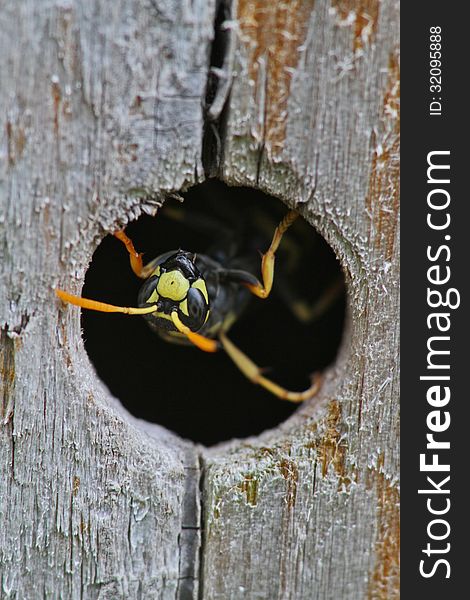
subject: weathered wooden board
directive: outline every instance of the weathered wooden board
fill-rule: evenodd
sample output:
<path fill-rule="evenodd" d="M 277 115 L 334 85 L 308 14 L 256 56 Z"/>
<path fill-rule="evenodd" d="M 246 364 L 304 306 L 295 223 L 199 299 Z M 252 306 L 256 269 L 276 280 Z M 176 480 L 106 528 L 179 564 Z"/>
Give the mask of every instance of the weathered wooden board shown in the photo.
<path fill-rule="evenodd" d="M 0 598 L 265 598 L 269 599 L 390 598 L 398 596 L 398 182 L 398 7 L 392 0 L 298 1 L 277 3 L 239 0 L 224 27 L 231 35 L 233 81 L 229 101 L 217 125 L 221 139 L 220 176 L 231 184 L 255 185 L 299 207 L 338 253 L 348 279 L 349 321 L 340 357 L 328 374 L 318 401 L 304 406 L 282 427 L 259 437 L 207 450 L 197 448 L 158 427 L 132 419 L 96 378 L 82 345 L 78 315 L 53 300 L 53 287 L 60 284 L 78 293 L 93 250 L 103 235 L 144 212 L 154 213 L 167 192 L 183 189 L 203 178 L 204 103 L 215 14 L 214 2 L 50 0 L 21 0 L 0 9 L 0 120 L 0 273 L 1 381 L 0 470 Z M 202 567 L 199 573 L 199 525 L 203 509 Z M 199 499 L 199 476 L 205 485 Z"/>
<path fill-rule="evenodd" d="M 0 12 L 1 199 L 0 290 L 1 359 L 0 530 L 0 597 L 26 600 L 41 598 L 166 598 L 191 597 L 192 573 L 197 562 L 198 531 L 184 529 L 198 524 L 199 503 L 192 507 L 184 498 L 198 489 L 196 449 L 157 426 L 144 425 L 128 415 L 97 379 L 82 344 L 78 311 L 64 309 L 52 293 L 58 283 L 79 293 L 87 265 L 100 238 L 143 211 L 154 213 L 165 191 L 192 185 L 202 176 L 203 105 L 213 31 L 214 5 L 210 2 L 24 0 L 2 4 Z"/>
<path fill-rule="evenodd" d="M 203 598 L 256 598 L 321 599 L 398 598 L 399 524 L 398 501 L 398 146 L 398 7 L 394 1 L 302 1 L 270 3 L 259 0 L 239 0 L 234 16 L 236 43 L 230 104 L 227 112 L 222 175 L 230 183 L 256 186 L 301 208 L 303 214 L 330 242 L 341 261 L 348 280 L 349 322 L 340 356 L 329 373 L 318 401 L 304 406 L 283 427 L 254 439 L 205 452 Z"/>

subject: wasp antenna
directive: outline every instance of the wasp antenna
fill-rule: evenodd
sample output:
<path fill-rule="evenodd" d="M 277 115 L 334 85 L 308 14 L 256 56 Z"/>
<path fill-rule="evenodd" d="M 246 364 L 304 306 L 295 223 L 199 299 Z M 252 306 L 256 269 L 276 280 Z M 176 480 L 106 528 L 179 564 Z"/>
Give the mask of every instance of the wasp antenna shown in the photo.
<path fill-rule="evenodd" d="M 157 307 L 156 305 L 149 307 L 138 308 L 117 306 L 76 296 L 62 290 L 56 288 L 55 293 L 61 300 L 70 304 L 84 308 L 101 312 L 118 313 L 122 313 L 132 315 L 142 315 L 151 313 L 156 311 Z"/>

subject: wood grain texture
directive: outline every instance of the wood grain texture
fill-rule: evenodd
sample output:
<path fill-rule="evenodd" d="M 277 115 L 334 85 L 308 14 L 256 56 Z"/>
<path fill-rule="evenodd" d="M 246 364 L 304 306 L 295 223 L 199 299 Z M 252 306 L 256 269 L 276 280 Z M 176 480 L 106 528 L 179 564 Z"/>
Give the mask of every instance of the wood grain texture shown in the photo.
<path fill-rule="evenodd" d="M 213 2 L 202 2 L 27 0 L 3 4 L 0 13 L 0 107 L 1 264 L 0 307 L 2 384 L 0 398 L 3 419 L 0 428 L 0 598 L 46 599 L 189 598 L 197 596 L 198 516 L 198 460 L 195 448 L 159 427 L 144 424 L 129 416 L 96 378 L 81 341 L 79 312 L 62 306 L 52 289 L 59 285 L 79 294 L 87 266 L 100 238 L 143 212 L 155 213 L 165 193 L 192 185 L 201 177 L 202 111 L 213 31 Z"/>
<path fill-rule="evenodd" d="M 398 7 L 394 0 L 237 1 L 224 28 L 231 33 L 231 93 L 219 123 L 219 174 L 228 184 L 256 186 L 297 207 L 335 249 L 348 281 L 348 320 L 343 345 L 317 400 L 302 406 L 285 424 L 256 438 L 228 443 L 210 450 L 198 448 L 159 427 L 133 419 L 96 378 L 82 344 L 78 312 L 60 305 L 52 291 L 58 285 L 79 294 L 92 253 L 104 235 L 143 213 L 154 214 L 166 195 L 203 180 L 204 104 L 216 2 L 205 0 L 142 0 L 134 1 L 20 0 L 0 9 L 0 121 L 0 598 L 145 599 L 390 599 L 398 597 L 398 129 Z M 201 509 L 205 534 L 200 540 Z"/>
<path fill-rule="evenodd" d="M 330 1 L 267 3 L 255 0 L 238 2 L 233 82 L 226 122 L 222 177 L 231 184 L 256 186 L 297 207 L 337 251 L 348 281 L 348 323 L 338 360 L 328 373 L 320 398 L 302 407 L 285 425 L 256 438 L 205 452 L 203 598 L 236 599 L 240 598 L 319 599 L 397 598 L 399 557 L 398 464 L 398 133 L 399 127 L 398 8 L 396 2 Z M 288 41 L 289 57 L 279 51 L 280 38 Z"/>

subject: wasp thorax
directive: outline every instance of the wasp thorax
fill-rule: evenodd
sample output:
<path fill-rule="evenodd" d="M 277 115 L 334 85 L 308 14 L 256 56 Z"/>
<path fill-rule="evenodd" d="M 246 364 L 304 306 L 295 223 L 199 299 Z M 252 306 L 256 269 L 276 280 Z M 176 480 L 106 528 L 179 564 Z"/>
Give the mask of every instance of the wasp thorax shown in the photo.
<path fill-rule="evenodd" d="M 139 306 L 157 305 L 158 310 L 145 318 L 153 328 L 162 331 L 175 331 L 171 314 L 176 312 L 182 323 L 194 332 L 198 331 L 207 321 L 209 314 L 209 299 L 205 282 L 201 273 L 195 264 L 197 255 L 180 250 L 169 255 L 166 254 L 156 260 L 156 266 L 152 274 L 143 285 L 139 293 Z"/>

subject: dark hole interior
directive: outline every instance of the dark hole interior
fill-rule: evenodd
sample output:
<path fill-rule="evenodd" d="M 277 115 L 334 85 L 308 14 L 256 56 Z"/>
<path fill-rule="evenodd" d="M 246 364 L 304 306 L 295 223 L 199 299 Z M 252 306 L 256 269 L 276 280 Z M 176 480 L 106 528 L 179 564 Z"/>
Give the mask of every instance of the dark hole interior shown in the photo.
<path fill-rule="evenodd" d="M 168 343 L 152 332 L 142 317 L 102 313 L 82 310 L 82 326 L 86 349 L 100 377 L 131 413 L 140 418 L 162 425 L 184 437 L 208 446 L 235 437 L 243 438 L 276 426 L 296 410 L 297 405 L 279 399 L 247 380 L 222 350 L 211 355 L 196 348 Z M 253 296 L 247 309 L 230 330 L 229 337 L 261 367 L 269 367 L 265 374 L 286 388 L 300 391 L 309 386 L 309 375 L 324 368 L 334 360 L 342 336 L 345 308 L 344 279 L 335 255 L 320 235 L 302 219 L 298 219 L 284 237 L 276 257 L 275 285 L 270 297 L 264 301 Z M 169 250 L 180 248 L 204 254 L 225 227 L 240 227 L 240 244 L 254 253 L 260 265 L 259 250 L 264 252 L 268 248 L 274 229 L 288 209 L 280 201 L 253 189 L 228 187 L 215 179 L 193 188 L 184 195 L 184 204 L 169 198 L 156 217 L 143 216 L 125 229 L 138 251 L 145 252 L 144 263 Z M 112 236 L 107 236 L 98 247 L 86 275 L 82 296 L 122 306 L 137 306 L 137 293 L 143 282 L 132 273 L 127 253 L 122 243 Z M 333 289 L 339 290 L 319 317 L 307 323 L 298 320 L 290 308 L 293 299 L 301 299 L 312 306 Z M 215 223 L 214 231 L 205 231 L 207 223 Z M 175 220 L 175 212 L 185 218 Z M 247 234 L 243 241 L 242 230 Z"/>

